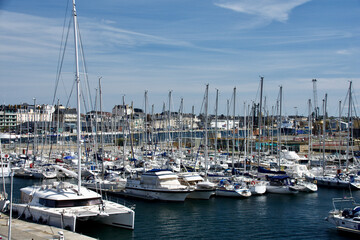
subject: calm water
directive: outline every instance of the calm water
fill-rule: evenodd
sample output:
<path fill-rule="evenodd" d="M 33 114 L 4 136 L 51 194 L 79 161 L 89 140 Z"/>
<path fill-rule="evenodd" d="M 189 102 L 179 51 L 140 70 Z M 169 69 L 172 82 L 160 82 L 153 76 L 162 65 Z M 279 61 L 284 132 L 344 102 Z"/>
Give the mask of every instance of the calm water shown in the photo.
<path fill-rule="evenodd" d="M 292 196 L 269 194 L 262 196 L 251 197 L 246 199 L 212 198 L 208 200 L 187 200 L 182 203 L 157 202 L 127 199 L 127 201 L 136 204 L 135 230 L 131 231 L 92 223 L 78 224 L 78 232 L 100 239 L 318 239 L 357 239 L 357 236 L 338 232 L 333 226 L 324 220 L 327 215 L 328 211 L 332 209 L 332 197 L 350 196 L 347 190 L 321 189 L 316 193 L 304 194 L 300 193 Z M 14 198 L 19 198 L 19 188 L 37 183 L 40 181 L 19 179 L 14 178 Z M 360 191 L 352 193 L 355 198 L 360 202 Z M 6 184 L 9 188 L 9 179 Z"/>

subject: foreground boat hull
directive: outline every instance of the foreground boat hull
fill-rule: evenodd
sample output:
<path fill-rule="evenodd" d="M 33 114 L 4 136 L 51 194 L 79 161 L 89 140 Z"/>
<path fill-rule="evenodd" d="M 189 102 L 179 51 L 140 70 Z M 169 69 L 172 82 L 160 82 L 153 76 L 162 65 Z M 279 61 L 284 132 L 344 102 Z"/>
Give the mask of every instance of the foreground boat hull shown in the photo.
<path fill-rule="evenodd" d="M 358 221 L 354 221 L 354 220 L 350 218 L 350 219 L 335 215 L 330 214 L 326 219 L 329 222 L 335 225 L 338 230 L 345 231 L 353 233 L 360 234 L 360 222 Z"/>
<path fill-rule="evenodd" d="M 71 210 L 64 208 L 50 209 L 52 208 L 46 208 L 39 206 L 30 206 L 27 204 L 13 204 L 13 209 L 14 213 L 31 221 L 74 231 L 76 230 L 76 221 L 95 221 L 107 225 L 129 229 L 134 229 L 135 212 L 131 209 L 113 202 L 103 200 L 105 208 L 102 210 L 97 206 L 78 207 Z"/>
<path fill-rule="evenodd" d="M 13 212 L 21 217 L 31 221 L 56 227 L 70 230 L 71 231 L 75 231 L 76 227 L 76 216 L 72 215 L 71 216 L 62 214 L 57 212 L 52 212 L 46 211 L 38 207 L 33 207 L 26 204 L 13 204 Z"/>

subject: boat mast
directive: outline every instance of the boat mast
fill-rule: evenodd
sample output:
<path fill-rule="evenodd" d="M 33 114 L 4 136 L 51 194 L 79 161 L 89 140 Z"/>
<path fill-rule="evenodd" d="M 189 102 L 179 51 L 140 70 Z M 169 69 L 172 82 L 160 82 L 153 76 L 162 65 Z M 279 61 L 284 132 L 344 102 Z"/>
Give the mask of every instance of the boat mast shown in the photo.
<path fill-rule="evenodd" d="M 208 92 L 209 84 L 206 85 L 205 100 L 205 144 L 204 142 L 205 148 L 204 156 L 205 160 L 205 178 L 207 178 L 208 164 L 208 128 L 207 130 L 208 126 Z"/>
<path fill-rule="evenodd" d="M 3 191 L 3 197 L 6 198 L 7 198 L 6 195 L 5 177 L 4 174 L 4 167 L 2 155 L 2 147 L 1 138 L 0 141 L 0 153 L 1 169 L 2 175 Z M 10 162 L 7 163 L 10 164 Z"/>
<path fill-rule="evenodd" d="M 180 161 L 180 173 L 181 171 L 181 167 L 183 164 L 183 156 L 182 143 L 183 133 L 182 135 L 183 127 L 182 121 L 183 107 L 183 98 L 181 98 L 181 101 L 179 109 L 178 120 L 178 125 L 179 129 L 178 134 L 178 146 L 180 157 L 179 155 Z"/>
<path fill-rule="evenodd" d="M 325 137 L 326 131 L 326 112 L 327 98 L 327 94 L 325 94 L 325 97 L 323 101 L 323 175 L 325 175 L 325 164 L 326 166 L 325 159 L 325 145 L 326 135 Z"/>
<path fill-rule="evenodd" d="M 171 130 L 171 98 L 172 92 L 170 89 L 168 97 L 169 104 L 168 109 L 168 128 L 167 126 L 168 132 L 168 141 L 171 146 L 171 154 L 172 156 L 173 149 L 172 145 Z"/>
<path fill-rule="evenodd" d="M 75 57 L 76 73 L 75 78 L 76 76 L 77 90 L 77 141 L 78 161 L 78 195 L 81 195 L 81 162 L 82 156 L 80 140 L 81 136 L 81 128 L 80 107 L 80 85 L 79 68 L 78 43 L 77 16 L 76 9 L 75 0 L 73 0 L 73 13 L 74 33 L 75 53 Z"/>
<path fill-rule="evenodd" d="M 258 161 L 258 168 L 260 163 L 260 158 L 261 142 L 261 133 L 262 117 L 261 119 L 262 113 L 262 103 L 263 87 L 263 81 L 264 77 L 261 76 L 260 79 L 261 79 L 260 84 L 260 99 L 259 108 L 258 125 L 259 131 L 258 135 L 259 137 L 258 144 L 259 142 L 258 151 L 258 158 L 257 163 Z"/>
<path fill-rule="evenodd" d="M 194 154 L 195 142 L 193 145 L 194 139 L 194 135 L 193 137 L 194 133 L 193 126 L 194 122 L 195 108 L 193 104 L 192 108 L 191 123 L 191 127 L 190 132 L 191 130 L 190 145 L 191 156 L 191 160 L 193 163 Z"/>
<path fill-rule="evenodd" d="M 217 161 L 217 143 L 218 127 L 218 95 L 219 91 L 220 90 L 216 89 L 216 98 L 215 115 L 215 130 L 214 147 L 214 162 L 216 165 Z"/>
<path fill-rule="evenodd" d="M 104 152 L 104 144 L 103 129 L 104 125 L 103 120 L 102 103 L 102 97 L 101 82 L 101 78 L 103 77 L 99 77 L 98 81 L 99 83 L 99 95 L 100 113 L 100 121 L 101 133 L 100 131 L 101 137 L 101 152 L 100 157 L 102 161 L 102 179 L 104 179 L 105 172 L 104 157 L 105 157 Z"/>
<path fill-rule="evenodd" d="M 348 173 L 349 152 L 350 136 L 351 126 L 352 128 L 351 124 L 352 118 L 351 120 L 352 104 L 352 81 L 350 81 L 349 92 L 349 97 L 348 114 L 348 125 L 347 142 L 346 159 L 346 170 Z"/>
<path fill-rule="evenodd" d="M 312 138 L 311 140 L 312 136 L 312 125 L 311 108 L 311 99 L 309 99 L 308 102 L 308 127 L 309 131 L 308 136 L 308 168 L 310 169 L 311 164 L 310 160 L 311 158 L 311 154 Z"/>
<path fill-rule="evenodd" d="M 247 156 L 247 121 L 246 117 L 247 119 L 246 108 L 246 102 L 244 102 L 244 173 L 246 172 L 246 168 L 247 168 L 246 164 Z"/>
<path fill-rule="evenodd" d="M 235 147 L 235 111 L 236 107 L 235 109 L 236 97 L 236 87 L 234 87 L 233 98 L 233 130 L 232 137 L 233 135 L 232 140 L 232 169 L 234 169 L 234 163 Z"/>
<path fill-rule="evenodd" d="M 144 140 L 145 146 L 144 151 L 145 149 L 145 154 L 147 154 L 148 139 L 147 130 L 147 107 L 148 95 L 147 97 L 148 92 L 149 91 L 145 90 L 144 97 L 145 106 L 144 107 L 144 134 L 145 142 Z"/>
<path fill-rule="evenodd" d="M 279 169 L 278 168 L 279 172 L 281 168 L 280 164 L 280 160 L 281 154 L 280 154 L 282 149 L 281 146 L 281 135 L 282 119 L 282 86 L 280 86 L 280 93 L 279 110 L 279 132 L 278 145 L 279 143 L 278 150 L 278 167 Z"/>
<path fill-rule="evenodd" d="M 338 123 L 339 139 L 339 146 L 338 151 L 339 149 L 338 154 L 340 157 L 341 153 L 341 139 L 342 141 L 341 132 L 342 132 L 341 129 L 341 99 L 339 102 L 339 116 Z M 341 161 L 339 156 L 339 169 L 341 166 Z"/>
<path fill-rule="evenodd" d="M 227 100 L 227 111 L 226 126 L 226 138 L 227 154 L 227 161 L 229 158 L 229 108 L 230 108 L 229 104 L 229 100 Z"/>
<path fill-rule="evenodd" d="M 126 149 L 126 145 L 125 128 L 125 117 L 127 114 L 126 110 L 125 109 L 125 96 L 122 97 L 123 104 L 123 108 L 122 106 L 123 113 L 121 113 L 122 117 L 122 127 L 123 143 L 123 176 L 125 179 L 125 165 Z"/>

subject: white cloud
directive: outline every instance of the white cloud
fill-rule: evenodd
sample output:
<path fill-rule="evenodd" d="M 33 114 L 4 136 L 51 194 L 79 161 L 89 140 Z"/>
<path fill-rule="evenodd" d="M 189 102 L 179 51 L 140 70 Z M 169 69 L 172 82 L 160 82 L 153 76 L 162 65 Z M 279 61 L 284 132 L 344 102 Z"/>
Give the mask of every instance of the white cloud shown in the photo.
<path fill-rule="evenodd" d="M 292 9 L 312 0 L 251 0 L 220 0 L 214 5 L 224 8 L 232 10 L 237 12 L 244 13 L 251 15 L 255 15 L 260 17 L 271 22 L 272 21 L 286 22 Z"/>
<path fill-rule="evenodd" d="M 351 55 L 352 54 L 350 50 L 344 49 L 336 51 L 337 54 L 342 55 Z"/>

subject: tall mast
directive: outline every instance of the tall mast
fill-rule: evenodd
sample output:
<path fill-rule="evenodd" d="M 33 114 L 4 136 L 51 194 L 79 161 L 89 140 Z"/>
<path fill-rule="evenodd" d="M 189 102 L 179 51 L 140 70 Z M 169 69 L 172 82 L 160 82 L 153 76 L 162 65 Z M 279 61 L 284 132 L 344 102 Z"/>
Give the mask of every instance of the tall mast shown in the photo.
<path fill-rule="evenodd" d="M 180 173 L 181 171 L 181 167 L 183 163 L 182 161 L 183 159 L 182 143 L 183 133 L 182 135 L 183 127 L 182 121 L 183 107 L 183 98 L 181 98 L 180 107 L 179 106 L 178 123 L 179 130 L 178 133 L 178 147 L 180 156 Z"/>
<path fill-rule="evenodd" d="M 208 163 L 208 128 L 207 130 L 208 126 L 207 127 L 208 123 L 208 92 L 209 84 L 206 85 L 205 98 L 205 144 L 204 142 L 205 148 L 204 156 L 205 158 L 205 175 L 207 179 Z"/>
<path fill-rule="evenodd" d="M 101 151 L 102 169 L 102 178 L 104 179 L 105 172 L 104 157 L 104 144 L 103 129 L 104 125 L 103 120 L 102 103 L 102 97 L 101 82 L 101 78 L 103 77 L 99 77 L 99 92 L 100 110 L 100 119 L 101 133 L 100 131 L 101 137 Z"/>
<path fill-rule="evenodd" d="M 145 143 L 144 141 L 145 145 L 145 151 L 147 151 L 148 142 L 147 129 L 147 100 L 148 102 L 147 98 L 147 94 L 148 92 L 149 91 L 145 90 L 144 99 L 145 97 L 144 115 L 144 131 Z"/>
<path fill-rule="evenodd" d="M 194 154 L 193 153 L 195 145 L 195 144 L 193 145 L 194 138 L 193 135 L 194 135 L 193 132 L 194 134 L 193 127 L 194 117 L 195 111 L 194 104 L 192 107 L 191 123 L 191 134 L 190 141 L 191 157 L 191 161 L 193 161 Z"/>
<path fill-rule="evenodd" d="M 261 81 L 260 82 L 260 98 L 259 107 L 258 124 L 259 132 L 258 134 L 259 138 L 258 155 L 258 167 L 260 163 L 260 158 L 261 142 L 261 133 L 262 117 L 261 119 L 262 113 L 262 103 L 263 87 L 263 81 L 264 77 L 260 77 Z"/>
<path fill-rule="evenodd" d="M 325 94 L 325 97 L 323 101 L 323 175 L 325 175 L 325 164 L 326 166 L 325 159 L 325 148 L 326 132 L 326 112 L 327 98 L 327 94 Z"/>
<path fill-rule="evenodd" d="M 351 116 L 352 114 L 352 81 L 350 81 L 349 92 L 349 97 L 348 114 L 348 125 L 347 142 L 346 159 L 346 171 L 348 172 L 349 153 L 350 135 L 351 128 L 352 122 Z"/>
<path fill-rule="evenodd" d="M 73 13 L 74 33 L 75 53 L 75 57 L 76 73 L 75 78 L 76 76 L 77 90 L 77 140 L 78 160 L 78 195 L 81 195 L 81 162 L 82 156 L 80 140 L 81 136 L 81 129 L 80 108 L 80 87 L 79 66 L 78 45 L 78 35 L 77 24 L 78 26 L 77 20 L 77 16 L 76 9 L 75 0 L 73 0 Z"/>
<path fill-rule="evenodd" d="M 280 86 L 280 93 L 279 110 L 279 134 L 278 145 L 279 143 L 278 150 L 278 162 L 279 172 L 280 170 L 280 154 L 282 149 L 281 146 L 281 133 L 282 117 L 282 86 Z"/>
<path fill-rule="evenodd" d="M 169 100 L 168 113 L 168 139 L 170 145 L 171 143 L 171 155 L 172 153 L 172 149 L 173 151 L 172 147 L 171 130 L 171 96 L 172 92 L 170 89 L 169 93 L 169 97 L 168 102 Z"/>
<path fill-rule="evenodd" d="M 216 89 L 216 98 L 215 115 L 215 128 L 214 149 L 215 150 L 214 157 L 214 162 L 216 165 L 217 161 L 217 142 L 218 126 L 218 95 L 219 91 L 220 90 Z"/>
<path fill-rule="evenodd" d="M 229 110 L 230 106 L 229 104 L 229 100 L 227 100 L 227 115 L 226 122 L 227 120 L 226 127 L 226 136 L 227 152 L 227 161 L 229 158 Z"/>
<path fill-rule="evenodd" d="M 339 151 L 339 156 L 341 153 L 341 139 L 342 141 L 341 132 L 342 132 L 341 129 L 341 99 L 339 102 L 339 116 L 338 123 L 339 139 L 339 149 L 338 147 Z M 341 161 L 339 158 L 339 168 L 341 165 Z"/>
<path fill-rule="evenodd" d="M 233 135 L 232 141 L 233 139 L 232 146 L 232 167 L 234 170 L 234 163 L 235 147 L 235 111 L 236 107 L 235 109 L 236 97 L 236 87 L 234 87 L 233 98 L 233 132 L 232 137 Z"/>
<path fill-rule="evenodd" d="M 125 177 L 125 165 L 126 149 L 126 144 L 125 127 L 125 116 L 127 116 L 127 112 L 125 108 L 125 96 L 123 95 L 122 99 L 123 103 L 122 108 L 123 113 L 121 113 L 122 117 L 122 127 L 123 143 L 123 167 L 124 169 L 123 174 L 124 179 Z"/>
<path fill-rule="evenodd" d="M 310 169 L 311 162 L 310 162 L 311 157 L 311 153 L 312 139 L 311 140 L 312 136 L 312 119 L 311 114 L 312 116 L 311 111 L 311 99 L 309 99 L 308 102 L 308 127 L 309 131 L 308 138 L 308 166 Z"/>
<path fill-rule="evenodd" d="M 247 152 L 247 121 L 246 117 L 247 119 L 246 108 L 246 102 L 244 102 L 244 172 L 246 172 L 246 168 Z"/>

